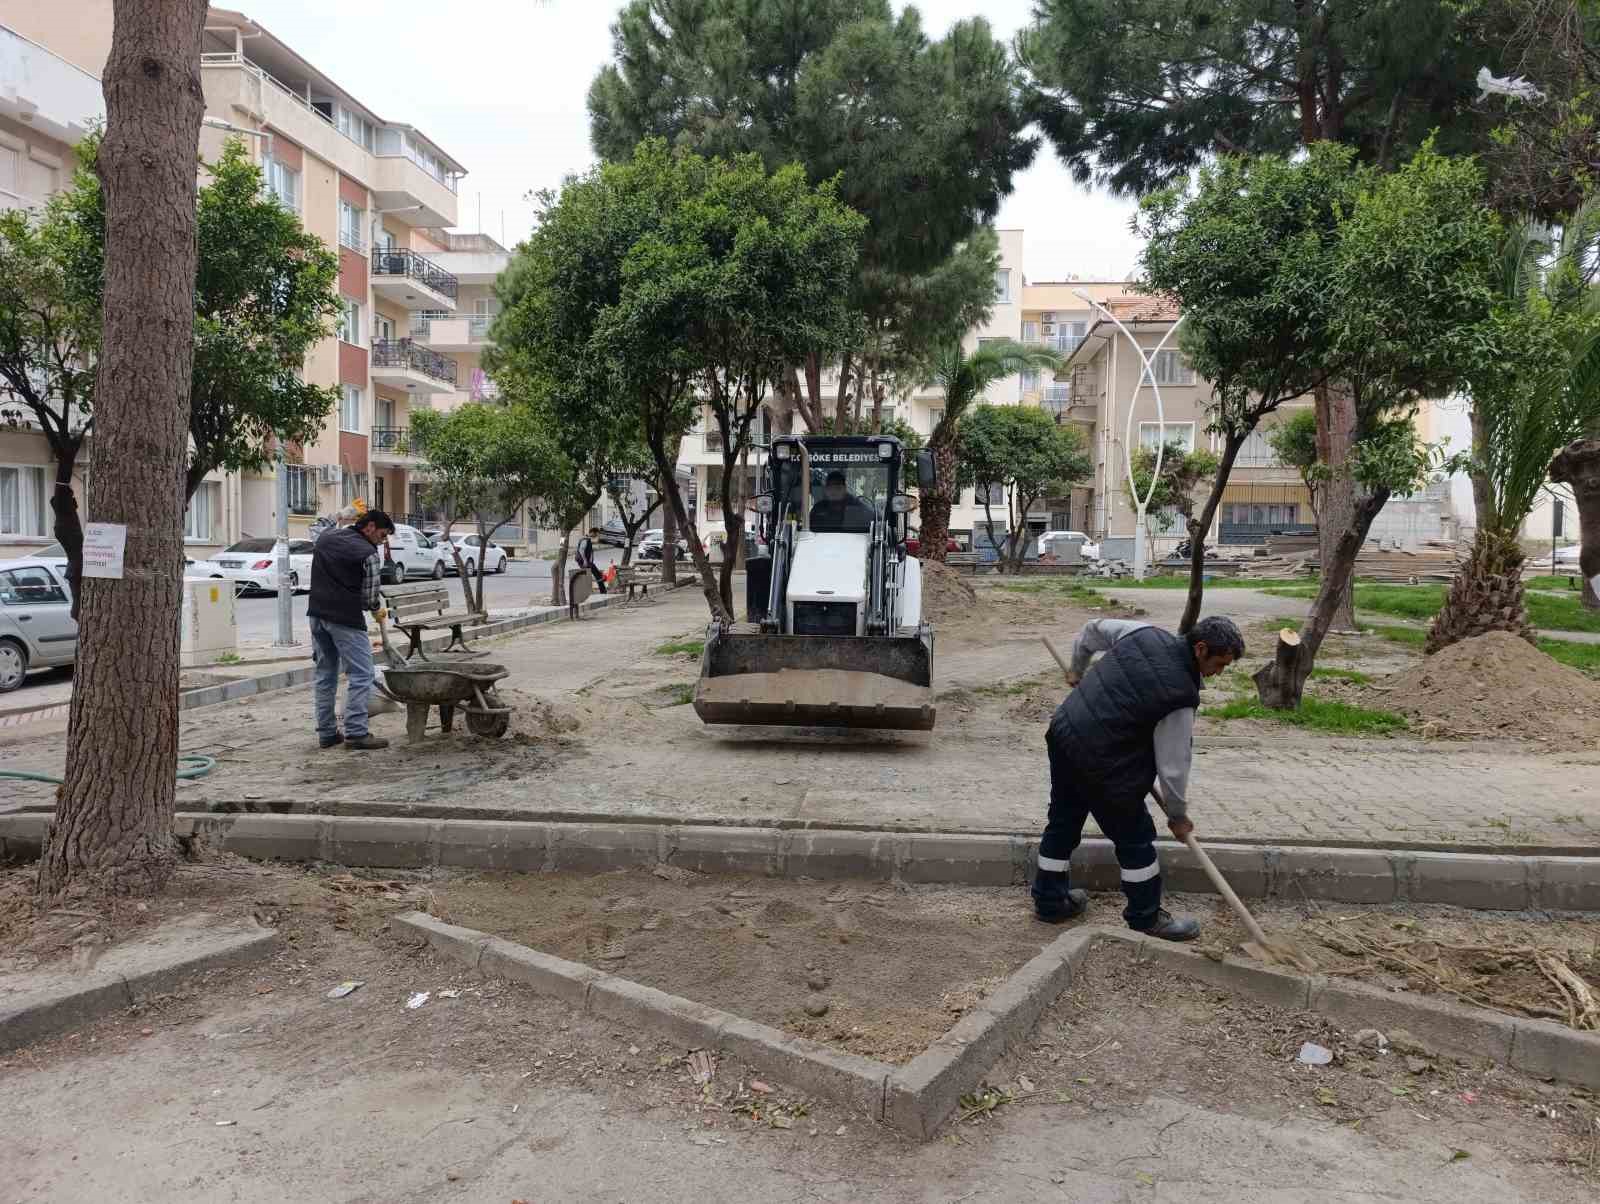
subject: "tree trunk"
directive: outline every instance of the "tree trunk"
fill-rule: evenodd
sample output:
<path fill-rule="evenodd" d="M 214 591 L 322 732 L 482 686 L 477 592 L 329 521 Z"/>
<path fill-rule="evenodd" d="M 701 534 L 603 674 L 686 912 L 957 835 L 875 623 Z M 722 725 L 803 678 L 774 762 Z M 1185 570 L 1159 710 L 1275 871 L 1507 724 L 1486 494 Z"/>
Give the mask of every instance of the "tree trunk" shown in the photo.
<path fill-rule="evenodd" d="M 1600 609 L 1600 598 L 1596 594 L 1594 582 L 1600 575 L 1600 437 L 1575 440 L 1554 457 L 1550 472 L 1551 480 L 1572 487 L 1579 516 L 1581 545 L 1579 567 L 1583 582 L 1583 605 L 1590 609 Z"/>
<path fill-rule="evenodd" d="M 663 507 L 663 538 L 662 557 L 663 561 L 662 578 L 664 585 L 676 585 L 676 561 L 677 517 L 679 506 L 672 500 L 679 495 L 674 470 L 666 476 L 666 491 L 662 492 L 666 503 Z M 667 495 L 668 491 L 672 494 L 671 499 Z"/>
<path fill-rule="evenodd" d="M 1391 495 L 1388 489 L 1380 489 L 1369 495 L 1356 497 L 1353 522 L 1342 532 L 1334 547 L 1332 559 L 1324 562 L 1319 589 L 1311 614 L 1301 630 L 1297 654 L 1288 660 L 1276 659 L 1256 672 L 1253 677 L 1261 704 L 1273 709 L 1290 710 L 1299 708 L 1305 682 L 1313 668 L 1320 645 L 1333 626 L 1342 605 L 1340 593 L 1347 590 L 1356 557 L 1376 516 Z"/>
<path fill-rule="evenodd" d="M 96 165 L 103 191 L 106 229 L 102 350 L 97 368 L 92 504 L 97 521 L 120 524 L 127 530 L 122 579 L 84 579 L 65 774 L 39 868 L 39 896 L 46 902 L 86 893 L 124 894 L 159 889 L 174 865 L 173 819 L 178 748 L 179 618 L 183 555 L 183 480 L 187 461 L 196 269 L 196 149 L 204 102 L 198 67 L 206 0 L 116 0 L 111 52 L 102 77 L 108 120 Z"/>
<path fill-rule="evenodd" d="M 476 560 L 476 576 L 473 602 L 469 608 L 475 613 L 483 613 L 486 609 L 484 603 L 484 579 L 487 571 L 486 564 L 488 557 L 490 538 L 481 519 L 478 524 L 479 542 Z"/>
<path fill-rule="evenodd" d="M 464 561 L 459 547 L 450 536 L 450 527 L 447 526 L 442 537 L 446 540 L 450 548 L 458 580 L 460 584 L 463 598 L 463 608 L 470 612 L 473 608 L 473 599 L 470 575 L 466 571 Z"/>
<path fill-rule="evenodd" d="M 1507 632 L 1532 642 L 1534 634 L 1528 621 L 1522 577 L 1524 553 L 1515 533 L 1508 534 L 1479 526 L 1471 554 L 1452 583 L 1442 607 L 1431 625 L 1425 651 L 1430 655 L 1456 642 L 1492 631 Z"/>
<path fill-rule="evenodd" d="M 551 606 L 562 607 L 567 604 L 566 587 L 566 574 L 565 570 L 570 546 L 570 529 L 564 529 L 552 570 L 552 581 Z"/>
<path fill-rule="evenodd" d="M 1357 417 L 1354 400 L 1346 388 L 1336 382 L 1318 388 L 1315 393 L 1318 457 L 1330 473 L 1323 486 L 1317 519 L 1320 573 L 1325 583 L 1335 559 L 1335 549 L 1356 520 L 1358 503 L 1357 486 L 1351 474 L 1349 460 L 1354 443 Z M 1333 579 L 1336 586 L 1330 630 L 1356 631 L 1351 578 L 1354 562 L 1353 557 L 1345 577 Z M 1362 533 L 1371 528 L 1369 519 Z"/>
<path fill-rule="evenodd" d="M 664 564 L 671 564 L 666 558 L 673 554 L 675 534 L 672 529 L 674 524 L 682 528 L 688 543 L 691 557 L 698 573 L 703 593 L 714 621 L 732 623 L 734 619 L 732 611 L 723 607 L 717 576 L 712 571 L 708 555 L 696 529 L 689 521 L 681 493 L 676 487 L 673 462 L 669 460 L 665 446 L 653 439 L 649 442 L 659 475 L 674 483 L 667 495 L 666 521 L 664 525 Z"/>
<path fill-rule="evenodd" d="M 1191 544 L 1189 585 L 1186 605 L 1178 627 L 1178 634 L 1185 634 L 1193 628 L 1200 616 L 1204 593 L 1204 565 L 1205 553 L 1204 540 L 1209 531 L 1227 485 L 1239 450 L 1257 424 L 1253 424 L 1240 439 L 1230 435 L 1226 439 L 1212 488 L 1197 519 L 1192 517 L 1187 524 Z"/>
<path fill-rule="evenodd" d="M 946 560 L 952 498 L 956 469 L 956 457 L 953 441 L 940 441 L 937 430 L 929 440 L 935 466 L 935 486 L 926 497 L 921 499 L 919 508 L 922 516 L 919 557 L 924 560 L 932 560 L 943 564 Z"/>
<path fill-rule="evenodd" d="M 743 540 L 742 475 L 736 479 L 734 472 L 740 459 L 732 454 L 734 450 L 731 440 L 725 442 L 724 461 L 720 492 L 723 515 L 724 539 L 723 553 L 717 575 L 718 591 L 724 611 L 731 616 L 735 613 L 732 595 L 732 577 L 739 562 Z M 748 440 L 747 427 L 735 422 L 735 428 Z"/>
<path fill-rule="evenodd" d="M 83 441 L 79 438 L 54 449 L 57 457 L 55 482 L 50 504 L 54 515 L 53 530 L 55 537 L 62 545 L 68 561 L 66 575 L 72 597 L 71 614 L 76 622 L 80 616 L 83 534 L 82 519 L 72 481 L 78 455 Z"/>

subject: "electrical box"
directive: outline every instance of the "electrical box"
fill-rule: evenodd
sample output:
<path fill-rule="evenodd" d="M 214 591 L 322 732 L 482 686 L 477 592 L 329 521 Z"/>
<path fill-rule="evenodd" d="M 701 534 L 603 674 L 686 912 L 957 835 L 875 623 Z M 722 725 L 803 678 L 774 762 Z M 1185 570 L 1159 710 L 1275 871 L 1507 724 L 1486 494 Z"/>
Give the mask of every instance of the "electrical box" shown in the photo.
<path fill-rule="evenodd" d="M 237 653 L 237 625 L 235 605 L 235 589 L 232 581 L 210 578 L 185 580 L 181 623 L 180 662 L 183 666 L 194 666 L 214 663 L 226 655 Z"/>

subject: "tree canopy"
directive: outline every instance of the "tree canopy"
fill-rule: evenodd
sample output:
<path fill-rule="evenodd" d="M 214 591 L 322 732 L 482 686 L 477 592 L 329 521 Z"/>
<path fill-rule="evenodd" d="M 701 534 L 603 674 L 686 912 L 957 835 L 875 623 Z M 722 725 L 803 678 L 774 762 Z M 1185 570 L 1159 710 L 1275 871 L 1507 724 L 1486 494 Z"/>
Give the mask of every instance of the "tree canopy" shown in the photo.
<path fill-rule="evenodd" d="M 1098 181 L 1121 193 L 1137 195 L 1163 187 L 1220 153 L 1285 153 L 1323 140 L 1348 144 L 1367 162 L 1390 165 L 1404 161 L 1436 130 L 1441 151 L 1477 148 L 1490 122 L 1472 108 L 1478 67 L 1499 65 L 1499 56 L 1464 16 L 1475 6 L 1442 0 L 1328 0 L 1315 4 L 1257 0 L 1038 0 L 1035 25 L 1018 38 L 1019 53 L 1029 72 L 1031 110 L 1077 179 Z"/>
<path fill-rule="evenodd" d="M 801 162 L 813 184 L 836 179 L 839 200 L 867 218 L 858 269 L 846 289 L 863 322 L 844 352 L 835 409 L 850 392 L 857 413 L 867 393 L 876 406 L 886 378 L 915 377 L 933 346 L 956 337 L 990 310 L 994 300 L 992 243 L 976 239 L 1035 152 L 1012 58 L 982 17 L 958 22 L 940 39 L 929 38 L 914 7 L 897 14 L 885 0 L 630 0 L 613 27 L 614 62 L 601 70 L 588 94 L 593 142 L 601 157 L 620 161 L 652 135 L 712 157 L 756 153 L 770 169 Z M 826 415 L 819 360 L 810 355 L 785 380 L 783 393 L 810 430 Z"/>
<path fill-rule="evenodd" d="M 957 437 L 958 457 L 957 485 L 975 487 L 985 511 L 990 541 L 993 545 L 993 496 L 997 491 L 1004 497 L 1008 569 L 1018 572 L 1026 552 L 1029 513 L 1045 498 L 1067 496 L 1074 484 L 1091 476 L 1093 469 L 1084 437 L 1073 424 L 1059 424 L 1038 407 L 979 405 L 961 421 Z"/>

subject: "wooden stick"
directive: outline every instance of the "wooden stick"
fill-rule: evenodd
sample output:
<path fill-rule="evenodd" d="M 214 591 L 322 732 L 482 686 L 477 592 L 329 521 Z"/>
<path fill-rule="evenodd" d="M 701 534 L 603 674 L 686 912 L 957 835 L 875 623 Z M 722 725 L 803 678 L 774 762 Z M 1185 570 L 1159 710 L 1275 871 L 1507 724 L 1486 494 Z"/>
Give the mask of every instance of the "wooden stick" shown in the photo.
<path fill-rule="evenodd" d="M 1047 649 L 1065 674 L 1070 678 L 1071 672 L 1068 661 L 1063 657 L 1050 637 L 1044 636 L 1042 640 Z"/>
<path fill-rule="evenodd" d="M 1268 938 L 1250 913 L 1201 847 L 1191 831 L 1183 840 L 1217 890 L 1227 901 L 1243 923 L 1252 939 L 1264 949 L 1269 947 Z"/>

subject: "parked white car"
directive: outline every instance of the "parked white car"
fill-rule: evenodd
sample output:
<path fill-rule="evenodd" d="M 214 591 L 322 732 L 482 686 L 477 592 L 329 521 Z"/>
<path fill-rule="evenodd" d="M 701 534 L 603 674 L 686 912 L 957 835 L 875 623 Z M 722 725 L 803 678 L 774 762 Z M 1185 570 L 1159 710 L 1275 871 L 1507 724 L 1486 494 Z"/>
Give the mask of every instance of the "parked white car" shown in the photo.
<path fill-rule="evenodd" d="M 1560 549 L 1555 553 L 1554 560 L 1555 564 L 1568 564 L 1577 565 L 1580 558 L 1581 544 L 1575 544 Z"/>
<path fill-rule="evenodd" d="M 664 539 L 664 529 L 657 528 L 644 531 L 637 549 L 638 558 L 642 560 L 659 560 L 663 559 Z M 688 545 L 686 540 L 680 536 L 676 541 L 677 559 L 682 562 L 688 558 Z"/>
<path fill-rule="evenodd" d="M 277 563 L 274 554 L 276 540 L 269 538 L 252 538 L 240 540 L 215 556 L 211 562 L 225 579 L 232 581 L 238 594 L 259 593 L 276 593 L 278 589 Z M 298 539 L 289 541 L 290 588 L 296 593 L 310 591 L 313 541 Z M 186 575 L 198 575 L 191 570 Z"/>
<path fill-rule="evenodd" d="M 65 581 L 68 562 L 64 547 L 58 542 L 54 542 L 23 558 L 29 561 L 42 562 L 50 566 Z M 185 558 L 184 578 L 223 578 L 224 574 L 214 561 L 209 559 L 196 560 Z"/>
<path fill-rule="evenodd" d="M 459 548 L 464 570 L 470 576 L 476 574 L 480 556 L 480 538 L 476 533 L 452 535 L 452 542 Z M 481 558 L 485 566 L 485 573 L 498 574 L 505 573 L 509 557 L 505 550 L 499 545 L 491 541 Z"/>
<path fill-rule="evenodd" d="M 71 664 L 76 652 L 77 625 L 71 614 L 71 601 L 63 568 L 60 572 L 43 559 L 29 558 L 0 561 L 0 694 L 19 689 L 29 671 Z"/>
<path fill-rule="evenodd" d="M 398 524 L 388 539 L 382 574 L 384 582 L 397 584 L 409 579 L 423 578 L 440 579 L 453 567 L 453 559 L 447 546 L 441 541 L 436 541 L 417 528 L 404 524 Z"/>
<path fill-rule="evenodd" d="M 1058 538 L 1067 541 L 1082 541 L 1081 556 L 1087 560 L 1098 560 L 1100 556 L 1100 545 L 1092 541 L 1084 532 L 1065 530 L 1049 530 L 1039 536 L 1039 552 L 1043 554 L 1048 550 L 1050 542 Z"/>

